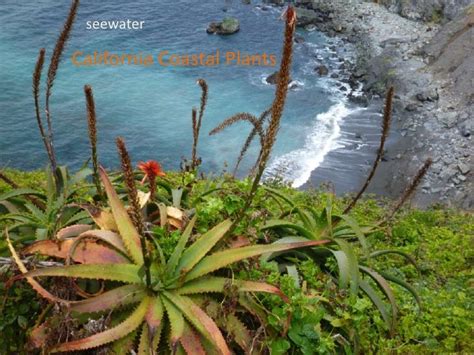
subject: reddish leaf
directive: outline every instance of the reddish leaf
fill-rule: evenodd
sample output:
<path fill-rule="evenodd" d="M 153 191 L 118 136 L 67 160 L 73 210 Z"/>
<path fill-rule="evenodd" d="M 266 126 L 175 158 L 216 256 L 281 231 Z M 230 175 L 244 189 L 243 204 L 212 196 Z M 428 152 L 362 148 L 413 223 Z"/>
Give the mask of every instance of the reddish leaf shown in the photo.
<path fill-rule="evenodd" d="M 94 241 L 86 240 L 82 240 L 71 256 L 75 262 L 87 264 L 116 264 L 127 263 L 131 262 L 127 258 L 116 251 L 103 245 L 101 245 Z M 24 249 L 24 253 L 29 254 L 39 253 L 45 255 L 65 259 L 67 258 L 76 239 L 65 239 L 67 240 L 57 242 L 48 240 L 37 242 Z"/>

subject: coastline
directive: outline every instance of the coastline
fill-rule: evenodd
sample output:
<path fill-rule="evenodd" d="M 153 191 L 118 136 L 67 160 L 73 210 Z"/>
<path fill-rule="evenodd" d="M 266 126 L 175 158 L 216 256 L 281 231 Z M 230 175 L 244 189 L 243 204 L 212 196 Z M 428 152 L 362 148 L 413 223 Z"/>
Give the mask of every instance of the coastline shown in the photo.
<path fill-rule="evenodd" d="M 466 24 L 467 31 L 472 31 L 469 14 L 459 11 L 460 15 L 453 20 L 443 25 L 405 18 L 381 5 L 358 1 L 337 1 L 331 2 L 302 0 L 296 2 L 300 27 L 309 28 L 315 27 L 331 37 L 335 36 L 355 46 L 357 53 L 357 63 L 352 69 L 351 82 L 363 82 L 363 96 L 353 98 L 355 102 L 367 105 L 370 111 L 382 110 L 382 98 L 386 89 L 393 84 L 396 91 L 391 131 L 384 158 L 368 192 L 397 198 L 427 157 L 431 157 L 434 163 L 413 199 L 414 204 L 421 207 L 439 203 L 470 209 L 474 206 L 472 172 L 472 113 L 474 108 L 472 97 L 460 95 L 450 75 L 437 66 L 433 46 L 439 45 L 439 36 L 455 23 Z M 311 174 L 310 180 L 304 187 L 319 186 L 325 179 L 325 165 L 332 160 L 338 160 L 341 150 L 336 149 L 329 152 L 321 166 Z M 352 170 L 347 168 L 345 173 L 362 176 L 370 167 L 371 161 L 356 161 Z M 344 193 L 351 191 L 348 186 L 340 188 L 335 191 Z M 448 33 L 443 40 L 449 45 L 453 39 Z M 438 51 L 438 56 L 450 55 Z M 468 71 L 472 69 L 468 64 Z"/>

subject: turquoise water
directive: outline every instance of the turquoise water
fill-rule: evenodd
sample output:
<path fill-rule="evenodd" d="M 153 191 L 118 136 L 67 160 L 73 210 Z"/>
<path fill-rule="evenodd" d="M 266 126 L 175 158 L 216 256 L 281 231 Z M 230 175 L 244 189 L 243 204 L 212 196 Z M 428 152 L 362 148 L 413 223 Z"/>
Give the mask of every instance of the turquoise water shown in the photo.
<path fill-rule="evenodd" d="M 89 154 L 83 85 L 89 84 L 93 87 L 99 123 L 99 152 L 101 164 L 115 168 L 118 164 L 114 141 L 116 136 L 124 136 L 134 161 L 153 159 L 160 161 L 166 169 L 178 169 L 182 157 L 189 157 L 191 149 L 191 108 L 199 105 L 200 89 L 195 83 L 198 78 L 206 79 L 209 86 L 209 100 L 203 123 L 199 151 L 205 171 L 220 172 L 226 164 L 233 165 L 250 128 L 241 123 L 217 136 L 209 137 L 207 133 L 223 119 L 237 112 L 249 112 L 257 115 L 271 105 L 275 87 L 265 83 L 265 77 L 275 71 L 278 67 L 218 66 L 214 67 L 166 68 L 160 66 L 76 67 L 71 62 L 71 55 L 78 49 L 88 53 L 98 50 L 120 53 L 150 53 L 155 55 L 164 50 L 179 54 L 204 52 L 208 53 L 234 51 L 251 54 L 266 52 L 280 56 L 283 28 L 279 9 L 262 10 L 259 6 L 243 4 L 239 1 L 174 1 L 170 2 L 132 1 L 102 1 L 82 0 L 74 28 L 55 82 L 51 104 L 56 148 L 59 162 L 78 168 L 88 159 Z M 0 119 L 3 124 L 0 133 L 0 166 L 31 169 L 43 167 L 47 161 L 36 125 L 31 87 L 31 77 L 39 48 L 45 47 L 48 55 L 52 50 L 69 8 L 69 1 L 41 0 L 21 3 L 16 0 L 2 0 L 0 7 Z M 329 151 L 337 147 L 341 121 L 352 110 L 336 87 L 341 84 L 330 78 L 321 79 L 313 73 L 316 62 L 331 64 L 329 42 L 336 45 L 339 57 L 347 55 L 334 40 L 330 40 L 318 32 L 301 31 L 298 35 L 304 37 L 305 43 L 295 45 L 294 63 L 292 76 L 298 88 L 290 91 L 280 132 L 269 171 L 283 171 L 297 185 L 303 184 Z M 91 31 L 86 29 L 86 20 L 119 20 L 128 19 L 145 21 L 144 30 Z M 241 21 L 241 31 L 233 36 L 223 37 L 208 35 L 205 30 L 209 22 L 222 19 L 226 15 L 236 16 Z M 252 166 L 258 148 L 254 145 L 242 166 L 242 174 Z"/>

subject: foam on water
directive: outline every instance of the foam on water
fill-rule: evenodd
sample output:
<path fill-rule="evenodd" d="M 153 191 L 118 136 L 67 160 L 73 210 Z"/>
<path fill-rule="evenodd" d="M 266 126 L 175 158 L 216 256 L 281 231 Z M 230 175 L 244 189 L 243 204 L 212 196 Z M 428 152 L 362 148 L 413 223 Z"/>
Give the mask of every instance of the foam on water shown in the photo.
<path fill-rule="evenodd" d="M 266 173 L 266 177 L 274 175 L 282 175 L 284 180 L 292 182 L 292 186 L 297 188 L 306 183 L 310 178 L 311 172 L 317 168 L 323 161 L 328 152 L 339 147 L 337 141 L 340 135 L 340 124 L 343 119 L 358 109 L 350 110 L 343 100 L 331 106 L 328 111 L 317 115 L 313 126 L 310 133 L 307 137 L 303 148 L 295 150 L 274 159 L 268 168 Z"/>

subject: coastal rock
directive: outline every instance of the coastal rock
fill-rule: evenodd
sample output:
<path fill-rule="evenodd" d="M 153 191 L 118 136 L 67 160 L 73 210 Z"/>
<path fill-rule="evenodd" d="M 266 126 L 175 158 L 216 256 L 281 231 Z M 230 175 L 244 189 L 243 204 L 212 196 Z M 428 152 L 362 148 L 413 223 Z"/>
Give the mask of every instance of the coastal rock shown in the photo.
<path fill-rule="evenodd" d="M 474 128 L 474 124 L 473 120 L 468 120 L 468 121 L 462 124 L 460 128 L 460 132 L 462 136 L 467 138 L 471 136 L 472 133 Z"/>
<path fill-rule="evenodd" d="M 418 109 L 418 105 L 414 103 L 409 103 L 411 104 L 406 105 L 405 110 L 409 112 L 412 112 L 417 110 Z"/>
<path fill-rule="evenodd" d="M 459 163 L 458 166 L 458 168 L 461 173 L 461 174 L 465 175 L 469 173 L 471 169 L 470 168 L 469 166 L 463 163 Z"/>
<path fill-rule="evenodd" d="M 283 6 L 285 4 L 285 0 L 264 0 L 264 2 L 270 4 L 278 6 Z"/>
<path fill-rule="evenodd" d="M 272 85 L 276 85 L 278 83 L 279 77 L 279 72 L 277 71 L 267 77 L 266 80 L 267 83 Z M 288 84 L 290 84 L 292 80 L 291 77 L 288 82 Z"/>
<path fill-rule="evenodd" d="M 369 105 L 369 101 L 368 97 L 364 94 L 360 95 L 355 95 L 351 93 L 348 97 L 350 101 L 363 106 L 366 107 Z"/>
<path fill-rule="evenodd" d="M 294 42 L 300 44 L 305 42 L 305 41 L 304 37 L 296 35 L 294 39 Z"/>
<path fill-rule="evenodd" d="M 462 102 L 472 106 L 474 105 L 474 94 L 472 88 L 472 79 L 474 76 L 474 47 L 473 43 L 474 33 L 474 5 L 471 5 L 467 10 L 453 20 L 442 27 L 440 31 L 436 34 L 431 42 L 422 49 L 423 55 L 429 58 L 430 68 L 440 74 L 448 75 L 452 85 L 452 89 L 462 101 Z"/>
<path fill-rule="evenodd" d="M 456 112 L 442 112 L 444 113 L 440 113 L 437 117 L 439 122 L 443 124 L 446 128 L 450 128 L 454 127 L 457 123 L 458 117 L 458 113 Z"/>
<path fill-rule="evenodd" d="M 239 31 L 240 29 L 240 24 L 238 19 L 231 17 L 225 17 L 222 22 L 214 22 L 210 23 L 207 29 L 207 34 L 229 35 L 233 34 Z"/>
<path fill-rule="evenodd" d="M 321 65 L 315 68 L 315 70 L 320 76 L 324 76 L 328 75 L 329 71 L 329 70 L 326 65 Z"/>
<path fill-rule="evenodd" d="M 401 0 L 379 0 L 379 3 L 386 6 L 391 11 L 398 14 L 403 17 L 413 20 L 420 20 L 432 22 L 442 22 L 446 20 L 451 20 L 455 17 L 468 5 L 472 4 L 472 0 L 413 0 L 409 1 Z"/>
<path fill-rule="evenodd" d="M 439 98 L 438 90 L 436 88 L 432 88 L 423 91 L 417 94 L 416 97 L 420 102 L 430 101 L 433 102 L 438 100 Z"/>
<path fill-rule="evenodd" d="M 305 26 L 313 24 L 313 25 L 318 23 L 323 22 L 323 18 L 315 11 L 304 8 L 298 7 L 296 8 L 297 20 L 297 26 L 300 27 L 305 27 Z"/>

